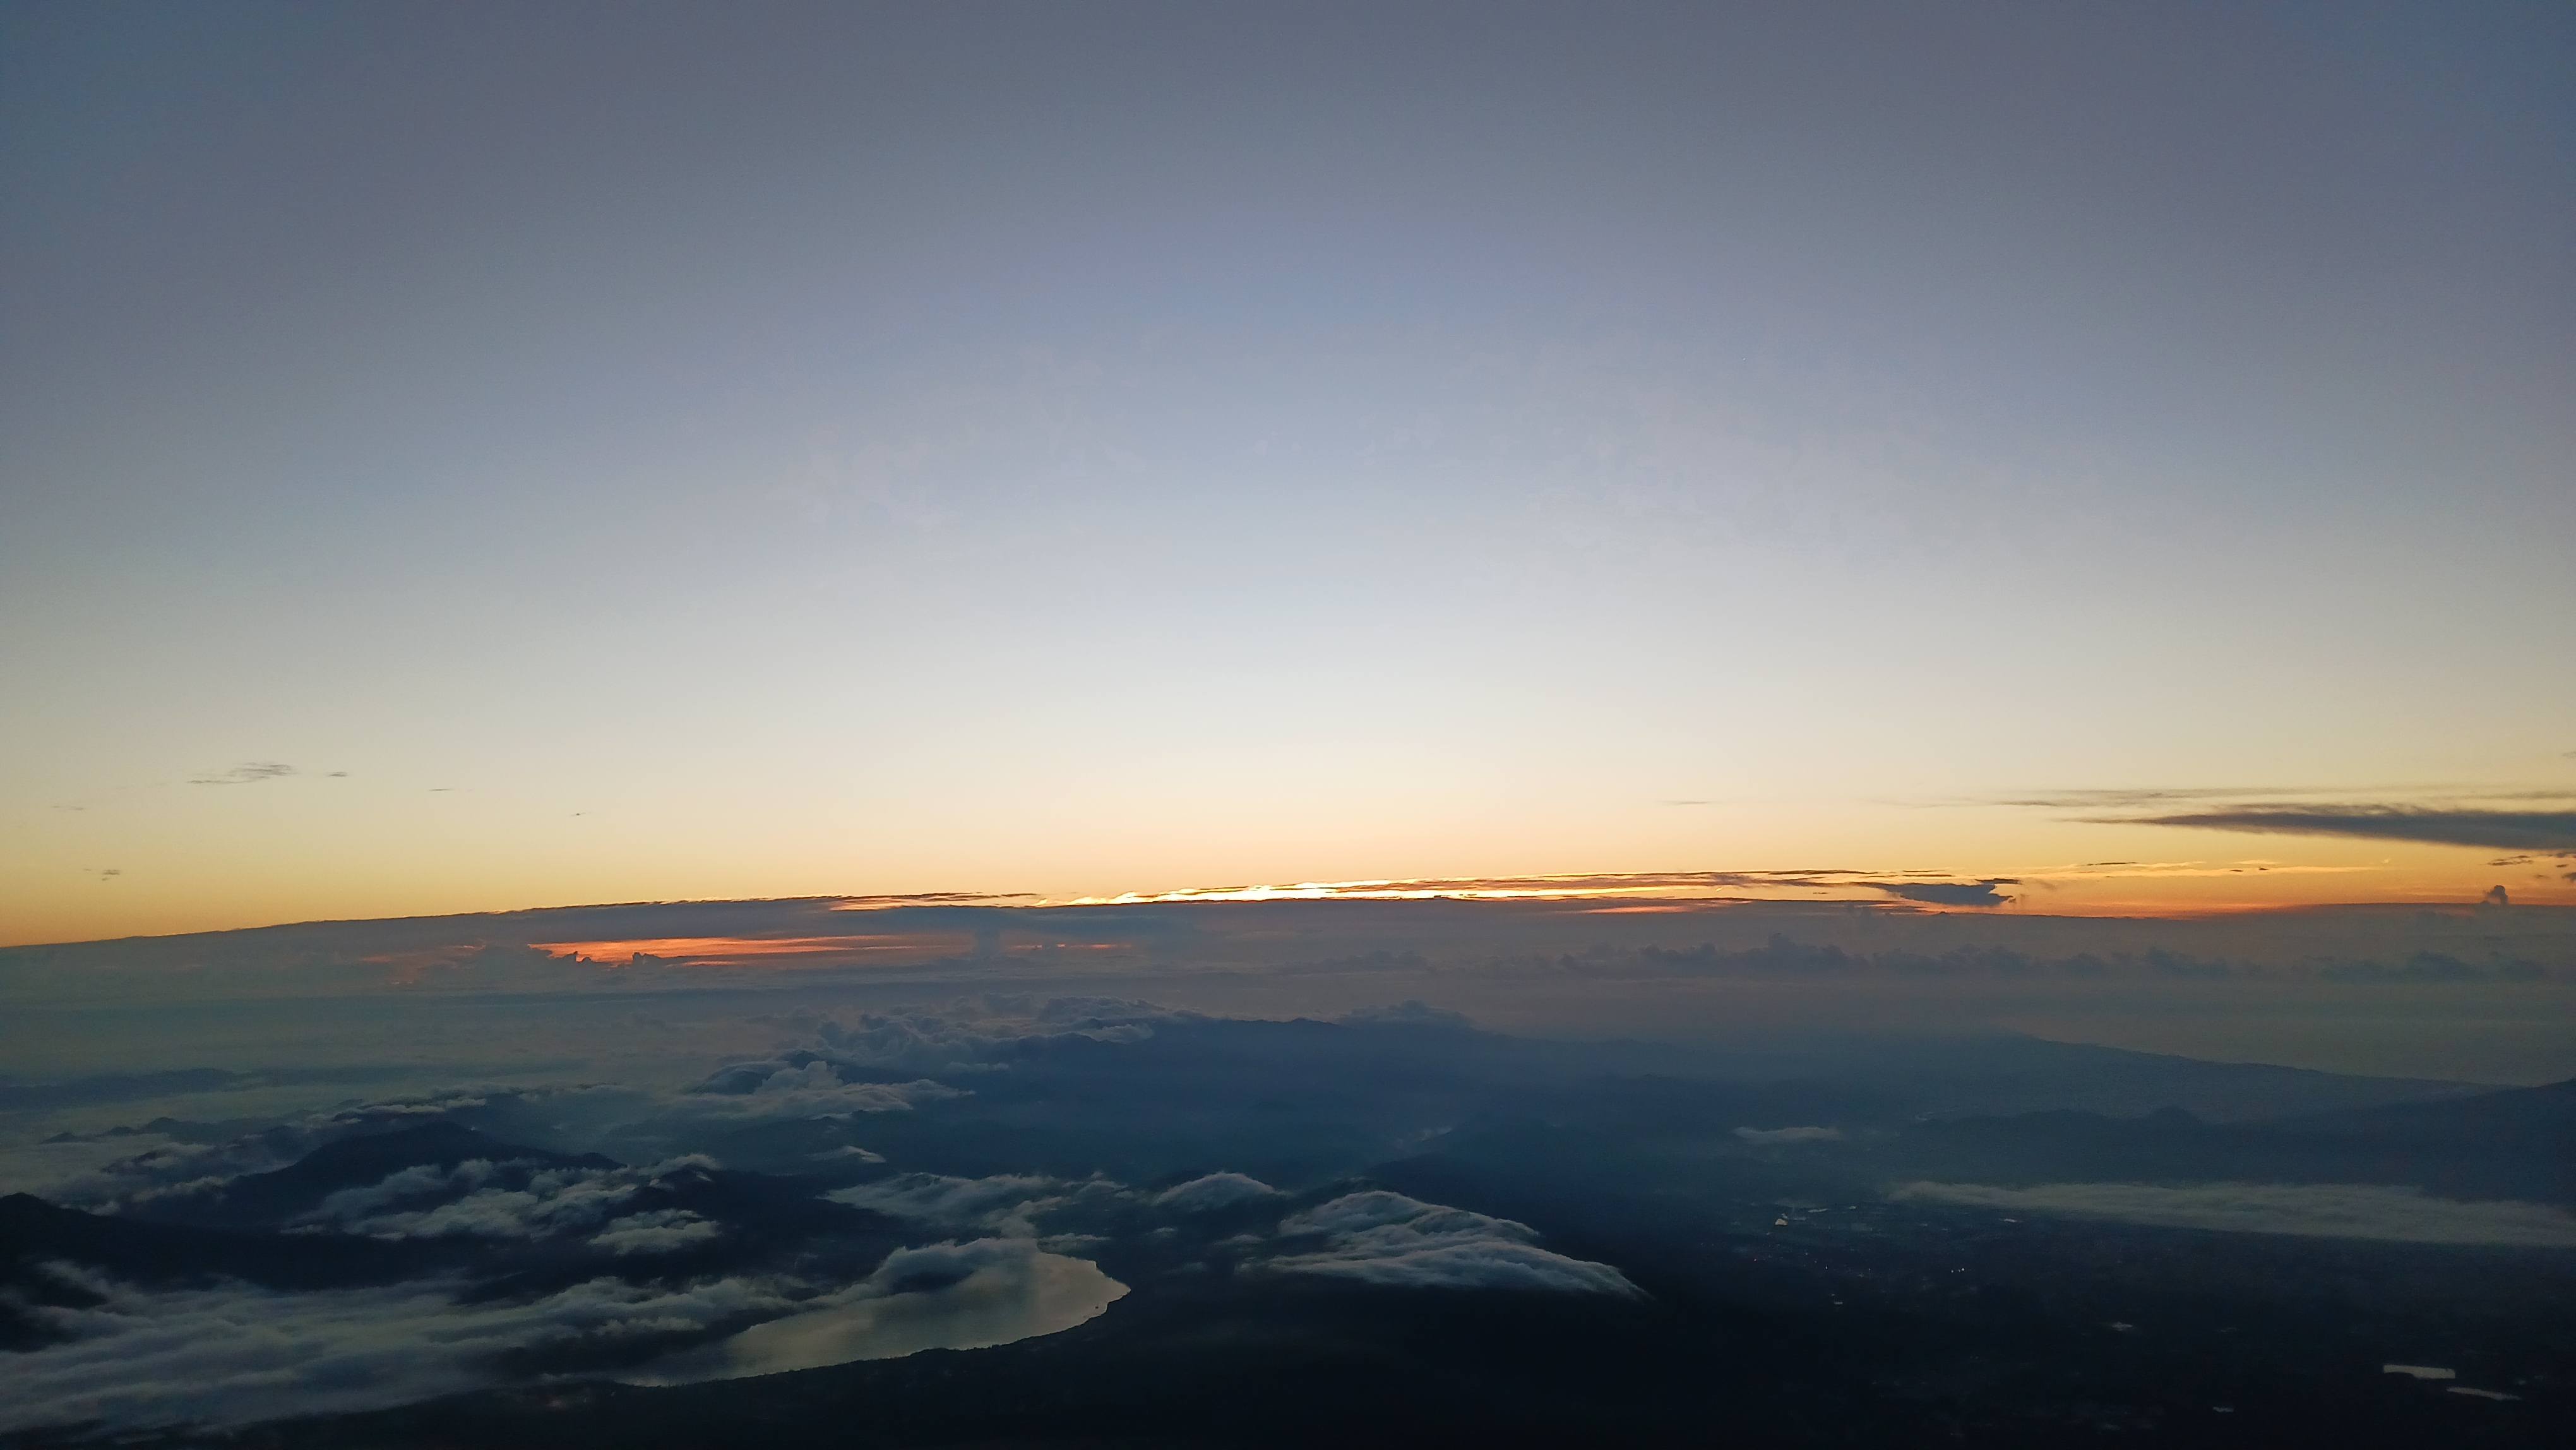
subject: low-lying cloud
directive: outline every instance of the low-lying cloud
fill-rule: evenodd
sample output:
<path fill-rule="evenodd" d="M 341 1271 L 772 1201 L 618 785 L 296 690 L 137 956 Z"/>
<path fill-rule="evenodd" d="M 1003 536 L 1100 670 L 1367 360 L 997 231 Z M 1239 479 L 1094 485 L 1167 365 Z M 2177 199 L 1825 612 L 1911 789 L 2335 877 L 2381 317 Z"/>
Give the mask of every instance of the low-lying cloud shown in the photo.
<path fill-rule="evenodd" d="M 795 1307 L 788 1285 L 768 1279 L 723 1278 L 674 1289 L 597 1279 L 528 1303 L 454 1303 L 458 1284 L 419 1282 L 388 1287 L 288 1293 L 231 1285 L 152 1292 L 60 1265 L 51 1271 L 102 1301 L 90 1308 L 35 1307 L 25 1311 L 70 1340 L 8 1357 L 8 1394 L 0 1397 L 0 1431 L 94 1423 L 111 1430 L 182 1424 L 221 1427 L 285 1416 L 338 1413 L 387 1407 L 503 1382 L 492 1361 L 511 1350 L 586 1338 L 607 1340 L 701 1330 L 749 1315 L 775 1314 Z"/>
<path fill-rule="evenodd" d="M 426 1165 L 399 1170 L 373 1185 L 332 1193 L 303 1222 L 377 1238 L 537 1238 L 589 1232 L 594 1226 L 625 1237 L 601 1246 L 632 1254 L 653 1243 L 672 1244 L 714 1236 L 715 1228 L 681 1229 L 694 1215 L 621 1216 L 621 1210 L 647 1189 L 667 1186 L 675 1178 L 704 1174 L 718 1166 L 710 1158 L 691 1156 L 641 1168 L 543 1168 L 493 1181 L 517 1165 L 475 1159 L 447 1169 Z"/>
<path fill-rule="evenodd" d="M 1106 1180 L 1073 1183 L 1038 1175 L 1002 1175 L 973 1179 L 923 1173 L 909 1173 L 824 1194 L 827 1200 L 940 1227 L 984 1230 L 1019 1237 L 1035 1236 L 1034 1217 L 1086 1193 L 1115 1195 L 1124 1191 Z"/>
<path fill-rule="evenodd" d="M 1518 1222 L 1427 1203 L 1397 1193 L 1374 1190 L 1344 1196 L 1281 1221 L 1281 1236 L 1323 1235 L 1324 1248 L 1269 1259 L 1267 1267 L 1280 1272 L 1322 1275 L 1390 1286 L 1461 1289 L 1504 1289 L 1637 1295 L 1640 1291 L 1615 1267 L 1556 1254 L 1537 1247 L 1535 1231 Z"/>
<path fill-rule="evenodd" d="M 1207 1213 L 1280 1196 L 1277 1190 L 1254 1178 L 1236 1172 L 1217 1172 L 1180 1184 L 1157 1195 L 1153 1201 L 1156 1206 L 1184 1213 Z"/>
<path fill-rule="evenodd" d="M 167 1141 L 87 1170 L 31 1186 L 55 1202 L 95 1210 L 131 1209 L 165 1197 L 185 1198 L 218 1190 L 236 1177 L 281 1169 L 330 1141 L 400 1125 L 437 1120 L 454 1111 L 482 1106 L 485 1097 L 460 1091 L 422 1099 L 394 1100 L 351 1109 L 306 1115 L 253 1132 L 209 1142 Z"/>
<path fill-rule="evenodd" d="M 2030 1215 L 2091 1218 L 2154 1226 L 2420 1243 L 2576 1247 L 2576 1216 L 2551 1205 L 2512 1200 L 2464 1202 L 2431 1197 L 2414 1188 L 2351 1184 L 2298 1185 L 2232 1182 L 2179 1187 L 2132 1183 L 2057 1183 L 2019 1189 L 1984 1185 L 1914 1182 L 1896 1191 L 1895 1198 L 2003 1210 Z"/>

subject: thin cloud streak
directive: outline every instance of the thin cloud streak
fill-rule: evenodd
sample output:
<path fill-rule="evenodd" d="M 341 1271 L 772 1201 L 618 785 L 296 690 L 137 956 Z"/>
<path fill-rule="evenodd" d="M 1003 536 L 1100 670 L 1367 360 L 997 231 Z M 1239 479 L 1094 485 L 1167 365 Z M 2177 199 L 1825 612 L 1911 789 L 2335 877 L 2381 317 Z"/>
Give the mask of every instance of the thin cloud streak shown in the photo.
<path fill-rule="evenodd" d="M 291 764 L 273 761 L 261 762 L 243 762 L 223 772 L 191 779 L 188 783 L 194 785 L 235 785 L 252 783 L 299 774 Z"/>

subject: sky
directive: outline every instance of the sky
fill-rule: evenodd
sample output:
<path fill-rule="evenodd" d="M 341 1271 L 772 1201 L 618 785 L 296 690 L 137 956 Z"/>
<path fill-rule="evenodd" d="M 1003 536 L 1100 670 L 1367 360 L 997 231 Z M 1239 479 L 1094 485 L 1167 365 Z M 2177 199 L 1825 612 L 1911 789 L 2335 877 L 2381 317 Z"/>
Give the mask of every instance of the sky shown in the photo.
<path fill-rule="evenodd" d="M 17 5 L 0 16 L 0 944 L 584 902 L 962 891 L 1063 901 L 1259 885 L 1686 873 L 1800 873 L 1990 886 L 1995 912 L 2176 912 L 2333 901 L 2576 902 L 2576 33 L 2565 6 L 1651 5 Z"/>

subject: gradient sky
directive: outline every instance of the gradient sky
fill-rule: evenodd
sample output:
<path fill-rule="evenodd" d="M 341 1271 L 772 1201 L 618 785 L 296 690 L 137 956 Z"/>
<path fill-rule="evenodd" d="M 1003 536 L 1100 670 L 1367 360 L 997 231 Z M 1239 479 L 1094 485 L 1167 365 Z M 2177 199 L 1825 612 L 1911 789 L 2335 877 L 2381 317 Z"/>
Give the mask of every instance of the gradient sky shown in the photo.
<path fill-rule="evenodd" d="M 963 890 L 1082 896 L 1254 883 L 1598 872 L 1842 870 L 2010 879 L 2017 909 L 2124 911 L 2308 900 L 2576 900 L 2576 13 L 2563 5 L 1514 5 L 6 5 L 0 28 L 0 942 L 604 900 Z"/>

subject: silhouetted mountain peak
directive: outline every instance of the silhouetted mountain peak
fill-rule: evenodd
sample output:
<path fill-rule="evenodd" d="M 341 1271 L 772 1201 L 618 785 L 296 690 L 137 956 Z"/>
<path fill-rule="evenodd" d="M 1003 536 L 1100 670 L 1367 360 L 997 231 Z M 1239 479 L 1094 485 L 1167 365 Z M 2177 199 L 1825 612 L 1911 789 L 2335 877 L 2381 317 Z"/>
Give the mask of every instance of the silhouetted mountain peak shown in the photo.
<path fill-rule="evenodd" d="M 312 1178 L 351 1178 L 351 1183 L 372 1182 L 404 1168 L 427 1166 L 450 1168 L 471 1159 L 540 1163 L 550 1167 L 619 1167 L 613 1160 L 595 1154 L 575 1156 L 514 1144 L 452 1121 L 440 1120 L 387 1132 L 343 1139 L 317 1149 L 290 1167 L 262 1177 L 297 1174 Z"/>

